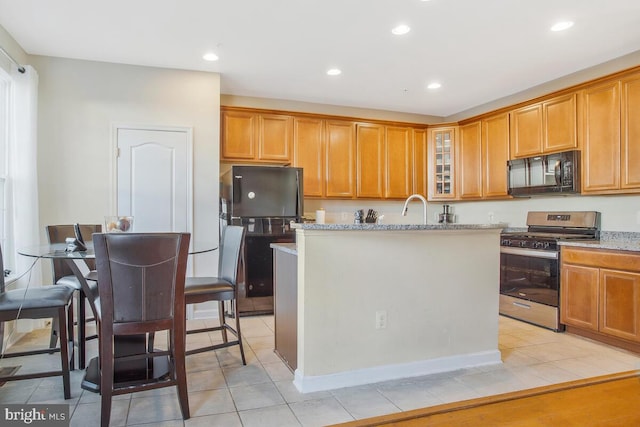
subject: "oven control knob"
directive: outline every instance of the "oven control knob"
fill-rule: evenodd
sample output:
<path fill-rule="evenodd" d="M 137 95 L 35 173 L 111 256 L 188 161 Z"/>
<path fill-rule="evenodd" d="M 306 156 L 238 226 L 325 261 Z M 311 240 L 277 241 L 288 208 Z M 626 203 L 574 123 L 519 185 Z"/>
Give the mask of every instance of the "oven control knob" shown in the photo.
<path fill-rule="evenodd" d="M 525 248 L 527 245 L 527 241 L 521 241 L 519 244 L 520 247 Z"/>
<path fill-rule="evenodd" d="M 508 239 L 502 239 L 501 242 L 501 246 L 509 246 L 511 245 L 511 241 Z"/>
<path fill-rule="evenodd" d="M 534 245 L 533 245 L 535 249 L 540 249 L 544 248 L 545 243 L 543 242 L 534 242 Z"/>

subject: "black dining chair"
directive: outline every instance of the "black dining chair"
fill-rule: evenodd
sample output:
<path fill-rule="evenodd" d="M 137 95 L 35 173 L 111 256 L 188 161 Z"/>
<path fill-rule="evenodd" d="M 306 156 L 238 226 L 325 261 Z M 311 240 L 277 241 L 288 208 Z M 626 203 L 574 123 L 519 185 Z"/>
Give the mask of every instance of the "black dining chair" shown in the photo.
<path fill-rule="evenodd" d="M 190 233 L 109 233 L 93 235 L 98 281 L 98 299 L 92 302 L 96 308 L 99 339 L 99 351 L 97 367 L 99 390 L 101 397 L 101 426 L 108 427 L 110 418 L 112 396 L 171 386 L 176 386 L 180 406 L 184 420 L 190 417 L 187 389 L 185 362 L 186 328 L 184 286 Z M 153 335 L 166 332 L 167 343 L 159 349 L 154 344 Z M 95 364 L 92 360 L 87 370 L 87 378 Z"/>
<path fill-rule="evenodd" d="M 73 343 L 68 337 L 67 328 L 73 328 L 72 324 L 67 324 L 68 314 L 74 289 L 65 285 L 55 285 L 43 286 L 32 284 L 25 288 L 6 290 L 4 275 L 0 273 L 0 320 L 2 324 L 20 319 L 47 319 L 52 318 L 57 320 L 60 346 L 54 350 L 60 353 L 61 369 L 56 369 L 11 375 L 0 375 L 0 384 L 6 381 L 24 380 L 56 376 L 62 376 L 63 382 L 64 398 L 68 400 L 71 396 L 70 385 L 70 361 L 73 357 L 73 352 L 69 353 L 69 348 L 73 349 Z M 1 358 L 8 358 L 30 356 L 52 353 L 52 348 L 47 348 L 27 350 L 20 352 L 2 352 Z M 0 249 L 0 272 L 4 270 L 2 254 Z"/>
<path fill-rule="evenodd" d="M 77 293 L 77 321 L 74 321 L 74 309 L 69 310 L 69 316 L 71 324 L 77 324 L 78 365 L 80 369 L 85 369 L 86 347 L 86 341 L 97 338 L 97 334 L 87 335 L 87 323 L 93 322 L 95 318 L 86 316 L 86 296 L 77 277 L 74 274 L 65 259 L 56 258 L 52 260 L 52 273 L 55 284 L 63 284 L 72 287 Z M 46 229 L 48 240 L 50 244 L 59 243 L 65 243 L 66 238 L 75 236 L 74 225 L 48 225 Z M 86 241 L 91 241 L 91 237 L 93 233 L 100 233 L 102 230 L 102 226 L 98 224 L 82 224 L 78 226 L 82 235 Z M 56 323 L 54 320 L 50 340 L 50 347 L 54 349 L 58 337 L 55 335 Z M 95 270 L 95 261 L 92 259 L 86 259 L 85 261 L 89 270 Z M 93 293 L 97 293 L 97 282 L 87 282 Z M 71 341 L 74 340 L 73 328 L 69 332 Z M 70 369 L 74 369 L 74 361 L 72 360 Z"/>
<path fill-rule="evenodd" d="M 241 261 L 241 256 L 244 246 L 245 228 L 240 226 L 226 226 L 223 230 L 222 241 L 219 254 L 219 271 L 217 277 L 187 277 L 185 287 L 185 298 L 186 304 L 193 304 L 211 301 L 218 301 L 219 326 L 188 330 L 186 334 L 192 334 L 217 331 L 221 331 L 223 343 L 187 350 L 188 355 L 219 349 L 235 345 L 239 346 L 243 366 L 246 365 L 237 306 L 237 297 L 238 289 L 237 284 L 239 271 L 244 265 Z M 224 302 L 229 300 L 235 322 L 234 326 L 227 323 Z M 229 342 L 227 331 L 231 333 L 237 338 Z"/>

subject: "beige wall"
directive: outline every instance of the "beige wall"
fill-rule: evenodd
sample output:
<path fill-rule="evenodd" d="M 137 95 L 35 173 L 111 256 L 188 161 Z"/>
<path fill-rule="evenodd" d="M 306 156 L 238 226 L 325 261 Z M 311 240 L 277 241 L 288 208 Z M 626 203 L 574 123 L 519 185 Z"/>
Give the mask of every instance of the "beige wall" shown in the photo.
<path fill-rule="evenodd" d="M 112 176 L 115 158 L 111 152 L 113 123 L 185 127 L 193 128 L 193 215 L 194 235 L 201 239 L 217 241 L 218 235 L 219 103 L 220 76 L 214 73 L 196 72 L 37 56 L 32 56 L 31 63 L 39 73 L 38 144 L 38 157 L 40 220 L 42 230 L 48 224 L 81 222 L 102 223 L 105 216 L 116 210 L 111 204 L 114 192 Z M 217 274 L 217 262 L 203 259 L 195 262 L 196 274 Z"/>

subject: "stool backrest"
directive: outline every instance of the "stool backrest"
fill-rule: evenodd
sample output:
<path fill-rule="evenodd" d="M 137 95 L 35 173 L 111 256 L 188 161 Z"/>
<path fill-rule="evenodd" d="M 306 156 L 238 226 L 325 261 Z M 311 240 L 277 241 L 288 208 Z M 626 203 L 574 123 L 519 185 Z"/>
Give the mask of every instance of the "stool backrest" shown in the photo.
<path fill-rule="evenodd" d="M 223 231 L 220 254 L 219 255 L 219 270 L 218 277 L 226 280 L 235 285 L 237 284 L 238 273 L 240 257 L 246 231 L 244 227 L 240 226 L 230 226 L 232 225 L 224 227 Z"/>
<path fill-rule="evenodd" d="M 114 324 L 114 333 L 118 334 L 118 324 L 137 323 L 144 329 L 143 324 L 147 322 L 171 322 L 182 323 L 181 328 L 184 328 L 184 285 L 190 233 L 108 233 L 106 234 L 94 234 L 94 245 L 98 275 L 101 321 Z"/>

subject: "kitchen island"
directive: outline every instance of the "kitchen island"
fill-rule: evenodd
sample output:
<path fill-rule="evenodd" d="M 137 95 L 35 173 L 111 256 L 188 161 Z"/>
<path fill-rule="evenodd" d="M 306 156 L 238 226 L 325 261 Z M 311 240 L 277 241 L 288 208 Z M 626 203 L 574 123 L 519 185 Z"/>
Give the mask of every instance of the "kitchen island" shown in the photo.
<path fill-rule="evenodd" d="M 478 225 L 451 224 L 445 225 L 402 225 L 296 224 L 297 257 L 297 365 L 294 384 L 303 393 L 454 370 L 468 367 L 502 363 L 498 346 L 499 245 L 499 235 L 504 224 Z"/>

